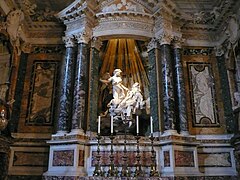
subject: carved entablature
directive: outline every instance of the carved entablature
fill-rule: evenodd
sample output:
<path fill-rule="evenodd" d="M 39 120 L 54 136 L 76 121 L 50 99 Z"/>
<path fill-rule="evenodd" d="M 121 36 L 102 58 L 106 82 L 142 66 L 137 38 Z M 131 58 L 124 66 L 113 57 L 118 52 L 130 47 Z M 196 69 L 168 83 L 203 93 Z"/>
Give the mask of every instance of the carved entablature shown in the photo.
<path fill-rule="evenodd" d="M 153 33 L 154 21 L 151 14 L 149 14 L 149 10 L 139 3 L 135 3 L 134 1 L 124 0 L 118 0 L 114 1 L 106 1 L 102 2 L 99 13 L 96 14 L 97 19 L 99 24 L 94 28 L 93 33 L 94 36 L 109 36 L 107 35 L 115 36 L 119 36 L 123 35 L 128 36 L 133 36 L 152 37 Z"/>
<path fill-rule="evenodd" d="M 93 30 L 93 35 L 96 36 L 109 36 L 107 35 L 116 36 L 123 35 L 148 37 L 152 37 L 153 35 L 153 30 L 154 26 L 153 24 L 153 20 L 150 16 L 134 15 L 134 14 L 126 16 L 128 14 L 120 13 L 121 14 L 116 14 L 113 16 L 109 16 L 99 17 L 98 15 L 99 23 Z"/>
<path fill-rule="evenodd" d="M 93 10 L 93 5 L 91 1 L 76 0 L 70 5 L 66 8 L 65 9 L 58 13 L 58 17 L 63 21 L 66 26 L 65 36 L 66 35 L 67 36 L 74 35 L 79 43 L 84 41 L 84 42 L 88 41 L 91 37 L 92 28 L 96 22 L 95 21 L 95 13 Z M 86 35 L 89 36 L 87 39 L 85 39 Z M 82 36 L 84 33 L 84 37 Z"/>

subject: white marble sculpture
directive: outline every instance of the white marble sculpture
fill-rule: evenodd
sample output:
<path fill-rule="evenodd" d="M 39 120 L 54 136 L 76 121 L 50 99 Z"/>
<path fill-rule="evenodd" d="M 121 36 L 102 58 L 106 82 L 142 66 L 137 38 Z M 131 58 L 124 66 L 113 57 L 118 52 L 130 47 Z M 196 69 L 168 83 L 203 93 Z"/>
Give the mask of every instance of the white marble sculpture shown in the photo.
<path fill-rule="evenodd" d="M 19 56 L 21 53 L 20 44 L 21 46 L 20 42 L 21 24 L 24 19 L 24 13 L 20 10 L 14 10 L 9 13 L 7 17 L 7 33 L 9 34 L 10 40 L 11 43 L 13 47 L 17 49 L 17 52 Z"/>
<path fill-rule="evenodd" d="M 113 116 L 115 120 L 118 119 L 126 120 L 130 120 L 132 119 L 132 115 L 135 114 L 138 109 L 143 109 L 145 105 L 145 101 L 144 100 L 141 92 L 140 85 L 137 81 L 132 85 L 131 89 L 129 89 L 122 84 L 121 72 L 123 72 L 119 69 L 115 69 L 113 72 L 113 76 L 111 78 L 111 76 L 107 79 L 100 79 L 100 81 L 107 84 L 111 82 L 112 84 L 112 88 L 113 98 L 108 104 L 108 111 L 103 114 L 105 115 L 110 112 L 110 116 Z"/>

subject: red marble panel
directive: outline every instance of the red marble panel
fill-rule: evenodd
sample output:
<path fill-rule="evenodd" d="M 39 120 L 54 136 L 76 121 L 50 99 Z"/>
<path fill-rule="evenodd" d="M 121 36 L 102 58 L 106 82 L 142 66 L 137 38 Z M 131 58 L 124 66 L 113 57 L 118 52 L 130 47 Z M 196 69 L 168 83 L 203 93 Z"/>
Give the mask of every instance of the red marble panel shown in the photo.
<path fill-rule="evenodd" d="M 170 167 L 170 152 L 169 151 L 165 151 L 163 152 L 164 158 L 164 167 Z"/>
<path fill-rule="evenodd" d="M 79 157 L 78 166 L 84 166 L 84 152 L 85 154 L 84 150 L 79 150 Z"/>
<path fill-rule="evenodd" d="M 14 154 L 13 166 L 27 166 L 42 167 L 44 166 L 45 168 L 48 164 L 48 153 L 46 152 L 29 152 L 15 151 Z"/>
<path fill-rule="evenodd" d="M 63 150 L 61 151 L 54 151 L 53 154 L 53 164 L 51 165 L 56 166 L 73 166 L 74 164 L 74 150 Z"/>
<path fill-rule="evenodd" d="M 176 150 L 174 151 L 175 157 L 175 166 L 178 167 L 194 167 L 194 156 L 193 151 L 182 151 Z"/>
<path fill-rule="evenodd" d="M 151 160 L 151 155 L 152 155 L 150 151 L 142 151 L 144 152 L 140 152 L 140 164 L 147 167 L 151 165 L 152 161 Z M 100 164 L 103 166 L 109 166 L 110 164 L 110 151 L 104 151 L 100 152 L 100 154 L 101 158 L 100 159 Z M 123 160 L 124 152 L 120 151 L 117 151 L 113 153 L 114 158 L 114 162 L 115 166 L 123 166 L 121 165 L 125 162 Z M 128 151 L 126 154 L 127 158 L 127 162 L 128 166 L 135 166 L 137 162 L 136 158 L 136 154 L 137 155 L 135 151 Z M 95 166 L 97 162 L 96 158 L 97 152 L 98 151 L 93 151 L 92 154 L 92 166 Z"/>

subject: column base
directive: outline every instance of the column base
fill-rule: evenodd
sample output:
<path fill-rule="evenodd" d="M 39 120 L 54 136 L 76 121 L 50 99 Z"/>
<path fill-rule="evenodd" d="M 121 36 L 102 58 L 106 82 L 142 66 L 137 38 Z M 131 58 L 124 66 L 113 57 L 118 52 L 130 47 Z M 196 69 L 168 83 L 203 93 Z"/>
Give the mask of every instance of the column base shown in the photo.
<path fill-rule="evenodd" d="M 176 130 L 165 130 L 163 134 L 161 135 L 164 136 L 175 135 L 179 135 Z"/>
<path fill-rule="evenodd" d="M 85 135 L 85 134 L 83 129 L 72 129 L 70 133 L 67 135 Z"/>
<path fill-rule="evenodd" d="M 185 136 L 189 136 L 190 135 L 188 131 L 182 131 L 181 130 L 180 135 Z"/>
<path fill-rule="evenodd" d="M 66 136 L 67 135 L 67 131 L 57 131 L 57 133 L 56 134 L 52 134 L 52 138 L 53 137 Z"/>

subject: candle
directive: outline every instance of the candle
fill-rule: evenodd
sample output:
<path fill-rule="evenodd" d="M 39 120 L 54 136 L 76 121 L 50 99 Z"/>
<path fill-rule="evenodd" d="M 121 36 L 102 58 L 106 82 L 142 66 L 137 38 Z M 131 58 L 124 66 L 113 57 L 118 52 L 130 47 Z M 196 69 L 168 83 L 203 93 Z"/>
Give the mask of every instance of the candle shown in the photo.
<path fill-rule="evenodd" d="M 111 134 L 113 134 L 113 116 L 111 116 Z"/>
<path fill-rule="evenodd" d="M 150 120 L 150 131 L 152 135 L 153 132 L 153 119 L 151 115 Z"/>
<path fill-rule="evenodd" d="M 136 116 L 136 129 L 137 135 L 139 132 L 139 118 L 140 117 Z"/>
<path fill-rule="evenodd" d="M 102 117 L 98 116 L 98 134 L 100 134 L 100 124 L 101 118 Z"/>

